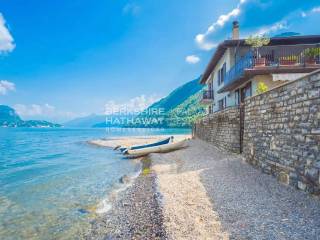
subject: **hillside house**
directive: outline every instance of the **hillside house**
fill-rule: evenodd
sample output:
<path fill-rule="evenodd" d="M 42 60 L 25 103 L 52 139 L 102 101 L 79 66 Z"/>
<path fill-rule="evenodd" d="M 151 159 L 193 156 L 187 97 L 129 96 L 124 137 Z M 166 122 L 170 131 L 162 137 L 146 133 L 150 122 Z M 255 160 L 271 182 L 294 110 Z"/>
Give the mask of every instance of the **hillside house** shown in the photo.
<path fill-rule="evenodd" d="M 261 82 L 270 89 L 282 84 L 286 81 L 292 81 L 320 68 L 320 35 L 281 37 L 270 38 L 270 43 L 254 51 L 251 46 L 247 45 L 244 39 L 239 39 L 239 23 L 234 21 L 232 31 L 232 39 L 226 40 L 219 44 L 204 72 L 201 79 L 200 83 L 208 86 L 203 93 L 201 103 L 208 105 L 208 113 L 218 112 L 228 107 L 236 106 L 243 102 L 247 98 L 257 94 L 258 84 Z"/>
<path fill-rule="evenodd" d="M 231 152 L 240 153 L 247 162 L 259 168 L 265 173 L 272 174 L 285 184 L 289 184 L 307 192 L 320 194 L 320 70 L 320 35 L 281 37 L 274 37 L 262 47 L 253 49 L 244 39 L 239 39 L 239 23 L 233 22 L 232 39 L 223 41 L 217 48 L 201 78 L 201 83 L 207 85 L 201 101 L 208 106 L 208 114 L 196 121 L 193 127 L 193 137 L 209 142 L 217 147 Z M 265 87 L 264 91 L 258 91 L 261 84 Z"/>

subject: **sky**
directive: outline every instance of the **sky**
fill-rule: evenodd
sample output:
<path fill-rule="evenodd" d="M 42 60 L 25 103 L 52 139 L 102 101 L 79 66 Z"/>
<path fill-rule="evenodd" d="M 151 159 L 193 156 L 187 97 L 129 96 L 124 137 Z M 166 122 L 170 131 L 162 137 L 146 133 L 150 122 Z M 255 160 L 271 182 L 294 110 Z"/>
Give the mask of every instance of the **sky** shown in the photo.
<path fill-rule="evenodd" d="M 223 0 L 111 0 L 69 0 L 1 0 L 0 5 L 0 103 L 14 107 L 24 119 L 43 119 L 58 122 L 63 122 L 73 118 L 93 113 L 102 114 L 106 104 L 138 106 L 143 107 L 164 96 L 177 87 L 200 76 L 204 70 L 218 43 L 231 37 L 232 20 L 240 21 L 240 36 L 244 38 L 250 35 L 262 34 L 273 36 L 280 33 L 293 31 L 302 34 L 320 34 L 320 0 Z"/>

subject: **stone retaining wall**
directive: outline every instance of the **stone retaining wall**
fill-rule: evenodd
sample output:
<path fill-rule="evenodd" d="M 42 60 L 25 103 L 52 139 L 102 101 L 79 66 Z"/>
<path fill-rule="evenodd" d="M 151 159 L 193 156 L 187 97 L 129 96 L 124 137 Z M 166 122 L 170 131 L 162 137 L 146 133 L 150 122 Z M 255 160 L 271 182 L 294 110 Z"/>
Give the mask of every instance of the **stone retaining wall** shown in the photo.
<path fill-rule="evenodd" d="M 243 155 L 248 162 L 259 167 L 265 172 L 277 176 L 279 180 L 297 187 L 303 190 L 314 193 L 320 193 L 320 180 L 319 176 L 320 168 L 320 72 L 318 71 L 306 77 L 289 83 L 260 95 L 249 98 L 245 102 L 244 141 Z"/>
<path fill-rule="evenodd" d="M 214 144 L 216 146 L 222 149 L 238 153 L 240 152 L 240 146 L 239 142 L 240 136 L 240 116 L 238 107 L 231 107 L 219 112 L 214 113 L 207 116 L 202 119 L 195 124 L 193 128 L 193 135 L 198 138 Z"/>

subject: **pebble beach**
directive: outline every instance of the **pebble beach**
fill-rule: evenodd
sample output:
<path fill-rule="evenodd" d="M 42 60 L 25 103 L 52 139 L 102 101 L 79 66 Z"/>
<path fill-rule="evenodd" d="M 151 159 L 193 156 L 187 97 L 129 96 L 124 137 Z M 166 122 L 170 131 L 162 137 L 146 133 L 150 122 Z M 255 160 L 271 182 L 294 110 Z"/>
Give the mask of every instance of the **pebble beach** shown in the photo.
<path fill-rule="evenodd" d="M 163 154 L 152 154 L 145 158 L 141 159 L 143 167 L 141 173 L 130 187 L 119 194 L 110 211 L 100 216 L 91 224 L 91 228 L 83 238 L 87 239 L 245 239 L 317 239 L 320 234 L 320 203 L 319 198 L 297 190 L 290 186 L 284 185 L 271 176 L 263 173 L 249 165 L 238 155 L 224 152 L 209 144 L 199 140 L 190 140 L 187 148 Z"/>

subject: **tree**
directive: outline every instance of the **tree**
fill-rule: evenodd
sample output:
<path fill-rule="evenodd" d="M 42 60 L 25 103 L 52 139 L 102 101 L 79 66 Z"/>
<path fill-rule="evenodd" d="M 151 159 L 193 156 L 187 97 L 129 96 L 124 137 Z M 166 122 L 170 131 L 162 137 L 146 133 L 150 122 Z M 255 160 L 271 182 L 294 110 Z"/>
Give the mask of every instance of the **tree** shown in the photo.
<path fill-rule="evenodd" d="M 252 36 L 252 35 L 248 37 L 245 41 L 246 44 L 251 46 L 252 48 L 257 49 L 261 47 L 269 44 L 270 42 L 270 38 L 267 37 L 263 35 L 262 36 L 260 35 Z"/>

